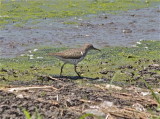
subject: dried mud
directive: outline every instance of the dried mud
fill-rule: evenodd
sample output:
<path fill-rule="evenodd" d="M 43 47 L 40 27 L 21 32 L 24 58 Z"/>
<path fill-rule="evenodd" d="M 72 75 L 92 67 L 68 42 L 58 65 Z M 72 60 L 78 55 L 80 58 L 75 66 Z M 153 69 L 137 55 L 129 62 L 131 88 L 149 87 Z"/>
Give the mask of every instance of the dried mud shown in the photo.
<path fill-rule="evenodd" d="M 101 118 L 105 118 L 108 116 L 113 119 L 129 119 L 127 118 L 145 119 L 151 117 L 153 111 L 155 116 L 160 116 L 156 108 L 158 104 L 151 95 L 143 95 L 142 92 L 150 92 L 146 89 L 143 89 L 131 86 L 123 89 L 123 91 L 119 88 L 115 87 L 107 88 L 106 83 L 102 85 L 94 84 L 94 80 L 90 81 L 86 78 L 81 79 L 84 84 L 79 85 L 73 80 L 64 77 L 62 78 L 56 78 L 44 76 L 41 76 L 41 78 L 31 81 L 15 81 L 11 83 L 11 87 L 7 87 L 0 90 L 0 114 L 1 112 L 0 119 L 26 119 L 22 110 L 24 109 L 28 111 L 32 116 L 38 109 L 38 113 L 45 119 L 78 119 L 86 113 L 92 113 L 93 115 L 85 119 L 92 119 L 96 117 L 92 116 L 98 114 Z M 148 113 L 147 109 L 151 109 L 152 113 Z"/>

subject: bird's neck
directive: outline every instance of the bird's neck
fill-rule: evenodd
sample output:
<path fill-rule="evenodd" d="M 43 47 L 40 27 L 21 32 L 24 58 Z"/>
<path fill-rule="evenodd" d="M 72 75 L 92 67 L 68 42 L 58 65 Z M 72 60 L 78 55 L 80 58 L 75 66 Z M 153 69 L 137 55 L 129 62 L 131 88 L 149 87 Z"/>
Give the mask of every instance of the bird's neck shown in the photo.
<path fill-rule="evenodd" d="M 89 49 L 85 48 L 84 48 L 81 50 L 83 54 L 83 56 L 86 56 L 87 52 L 88 54 Z"/>

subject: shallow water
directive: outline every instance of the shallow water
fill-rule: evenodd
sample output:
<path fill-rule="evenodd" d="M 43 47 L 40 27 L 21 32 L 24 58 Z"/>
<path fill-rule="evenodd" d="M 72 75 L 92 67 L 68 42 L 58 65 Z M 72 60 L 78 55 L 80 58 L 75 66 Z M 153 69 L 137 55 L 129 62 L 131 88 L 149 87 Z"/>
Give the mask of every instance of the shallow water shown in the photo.
<path fill-rule="evenodd" d="M 7 25 L 4 29 L 0 30 L 0 51 L 1 49 L 0 56 L 2 58 L 8 58 L 17 56 L 29 49 L 42 46 L 64 47 L 75 47 L 81 45 L 85 43 L 91 43 L 95 45 L 95 47 L 101 48 L 107 46 L 132 46 L 136 42 L 140 40 L 160 40 L 160 5 L 159 7 L 139 9 L 127 11 L 119 14 L 108 14 L 94 15 L 90 15 L 83 17 L 74 17 L 66 19 L 47 19 L 31 21 L 27 23 L 22 27 L 17 27 L 13 24 Z M 36 22 L 35 24 L 32 22 Z"/>

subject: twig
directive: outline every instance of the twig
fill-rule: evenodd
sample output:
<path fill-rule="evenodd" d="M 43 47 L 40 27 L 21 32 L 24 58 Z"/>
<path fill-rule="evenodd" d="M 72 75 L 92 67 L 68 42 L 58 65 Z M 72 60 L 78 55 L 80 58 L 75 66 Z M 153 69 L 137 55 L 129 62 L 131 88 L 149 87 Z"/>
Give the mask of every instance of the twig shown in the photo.
<path fill-rule="evenodd" d="M 55 90 L 59 90 L 58 89 L 52 86 L 36 86 L 32 87 L 21 87 L 11 88 L 5 89 L 10 92 L 14 92 L 15 90 L 15 92 L 27 90 L 36 89 L 43 89 L 50 88 Z"/>
<path fill-rule="evenodd" d="M 57 78 L 51 77 L 52 76 L 48 76 L 46 77 L 52 80 L 60 81 L 62 81 Z"/>
<path fill-rule="evenodd" d="M 39 101 L 45 103 L 49 103 L 53 105 L 58 105 L 60 104 L 56 101 L 50 100 L 44 100 L 40 98 L 34 100 Z"/>
<path fill-rule="evenodd" d="M 96 102 L 88 100 L 82 99 L 79 100 L 86 103 L 94 103 Z"/>

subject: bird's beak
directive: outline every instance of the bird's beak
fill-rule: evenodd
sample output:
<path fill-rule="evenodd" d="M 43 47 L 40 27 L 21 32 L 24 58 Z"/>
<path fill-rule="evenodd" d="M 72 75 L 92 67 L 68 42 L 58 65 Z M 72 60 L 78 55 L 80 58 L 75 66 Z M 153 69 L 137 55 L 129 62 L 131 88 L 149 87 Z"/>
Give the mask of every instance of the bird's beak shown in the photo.
<path fill-rule="evenodd" d="M 101 50 L 94 47 L 92 48 L 95 50 L 101 51 Z"/>

